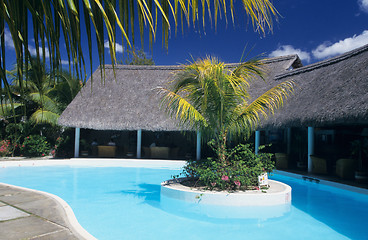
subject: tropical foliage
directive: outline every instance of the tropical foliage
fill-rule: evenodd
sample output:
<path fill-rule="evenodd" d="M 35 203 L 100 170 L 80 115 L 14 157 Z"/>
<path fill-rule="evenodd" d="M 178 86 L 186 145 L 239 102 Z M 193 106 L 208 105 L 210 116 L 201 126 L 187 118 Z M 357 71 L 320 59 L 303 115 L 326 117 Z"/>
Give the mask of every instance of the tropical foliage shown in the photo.
<path fill-rule="evenodd" d="M 274 163 L 272 160 L 272 154 L 268 153 L 263 153 L 255 154 L 250 144 L 240 144 L 231 149 L 226 149 L 226 160 L 225 165 L 216 158 L 201 159 L 197 161 L 193 160 L 189 160 L 185 166 L 184 165 L 183 174 L 191 181 L 193 181 L 192 186 L 197 187 L 201 187 L 203 186 L 209 189 L 215 189 L 232 191 L 235 190 L 259 190 L 258 181 L 258 177 L 265 172 L 272 172 L 274 168 Z M 209 142 L 215 152 L 219 149 L 214 145 L 214 141 Z"/>
<path fill-rule="evenodd" d="M 10 96 L 13 101 L 14 110 L 12 110 L 8 95 L 5 95 L 3 101 L 0 105 L 2 110 L 0 113 L 2 128 L 0 132 L 0 139 L 6 139 L 9 143 L 9 151 L 7 155 L 17 155 L 36 156 L 49 155 L 50 150 L 49 146 L 45 147 L 44 141 L 57 145 L 57 138 L 70 132 L 57 125 L 58 118 L 62 112 L 77 94 L 82 86 L 82 82 L 72 76 L 66 71 L 50 73 L 42 63 L 36 58 L 31 58 L 28 68 L 21 70 L 28 76 L 23 83 L 23 87 L 21 89 L 16 65 L 13 70 L 8 73 L 8 79 L 12 81 L 9 86 L 10 92 Z M 58 155 L 58 151 L 66 154 L 66 150 L 59 148 L 55 150 L 53 155 Z M 30 135 L 36 144 L 28 143 Z M 25 148 L 20 146 L 26 145 Z"/>
<path fill-rule="evenodd" d="M 24 155 L 25 156 L 32 157 L 36 157 L 49 155 L 50 149 L 50 145 L 47 141 L 46 137 L 38 135 L 30 135 L 32 136 L 27 136 L 24 140 L 22 145 L 21 146 L 21 150 Z"/>
<path fill-rule="evenodd" d="M 118 61 L 119 64 L 132 65 L 155 65 L 155 64 L 152 58 L 148 58 L 146 54 L 143 50 L 137 50 L 133 51 L 127 50 L 125 54 L 125 57 L 124 61 Z"/>
<path fill-rule="evenodd" d="M 26 74 L 27 77 L 23 83 L 19 82 L 18 74 L 17 70 L 19 66 L 15 66 L 13 70 L 9 72 L 9 78 L 11 81 L 9 88 L 13 97 L 14 103 L 19 110 L 15 111 L 15 115 L 9 110 L 1 116 L 8 119 L 11 118 L 16 118 L 20 116 L 29 118 L 33 123 L 38 124 L 47 123 L 45 124 L 57 125 L 57 120 L 62 112 L 73 99 L 82 87 L 83 83 L 73 77 L 66 71 L 58 72 L 58 71 L 53 74 L 48 72 L 45 67 L 37 58 L 31 58 L 27 69 L 23 69 L 22 72 Z M 9 109 L 9 104 L 4 104 L 4 109 Z M 7 102 L 11 101 L 5 96 L 6 103 Z M 25 86 L 21 87 L 22 83 Z"/>
<path fill-rule="evenodd" d="M 240 164 L 236 159 L 246 151 L 246 147 L 238 151 L 227 150 L 228 140 L 238 136 L 248 137 L 260 123 L 261 118 L 267 118 L 268 113 L 272 113 L 283 104 L 284 100 L 292 90 L 294 84 L 289 81 L 284 82 L 272 88 L 257 98 L 251 99 L 248 91 L 251 82 L 263 77 L 265 71 L 261 60 L 253 60 L 242 63 L 232 69 L 228 67 L 217 59 L 209 57 L 185 66 L 174 75 L 174 79 L 166 88 L 162 87 L 159 89 L 162 95 L 162 106 L 165 111 L 174 118 L 178 119 L 181 123 L 195 130 L 200 131 L 205 138 L 215 140 L 211 144 L 215 151 L 216 155 L 215 159 L 217 166 L 209 171 L 219 178 L 223 174 L 225 168 L 227 172 L 233 166 Z M 245 169 L 250 165 L 249 161 L 253 159 L 260 159 L 253 156 L 247 160 L 241 159 Z M 262 171 L 264 164 L 258 164 L 257 168 Z M 241 179 L 240 175 L 235 175 L 231 176 L 237 178 Z M 197 176 L 203 176 L 198 171 Z M 248 185 L 245 181 L 243 184 Z"/>

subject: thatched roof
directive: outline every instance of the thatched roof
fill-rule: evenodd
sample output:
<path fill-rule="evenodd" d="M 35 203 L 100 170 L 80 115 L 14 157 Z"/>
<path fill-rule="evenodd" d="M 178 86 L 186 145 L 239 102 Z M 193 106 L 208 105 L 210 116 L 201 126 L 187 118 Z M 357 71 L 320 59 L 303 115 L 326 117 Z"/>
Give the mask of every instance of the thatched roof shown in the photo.
<path fill-rule="evenodd" d="M 301 126 L 311 126 L 318 127 L 332 125 L 351 125 L 368 124 L 368 45 L 364 46 L 339 56 L 287 72 L 276 76 L 274 81 L 278 82 L 292 79 L 296 85 L 294 95 L 288 98 L 286 105 L 266 121 L 263 126 L 267 128 Z"/>
<path fill-rule="evenodd" d="M 107 65 L 105 82 L 101 81 L 100 68 L 93 73 L 93 85 L 91 89 L 92 81 L 88 80 L 86 85 L 62 114 L 59 120 L 59 124 L 64 126 L 102 130 L 135 130 L 140 129 L 145 130 L 160 131 L 181 130 L 178 124 L 159 109 L 159 100 L 155 90 L 159 86 L 165 85 L 172 76 L 173 71 L 180 69 L 180 66 L 133 66 L 121 65 L 115 66 L 116 80 L 114 77 L 112 66 Z M 294 67 L 299 67 L 301 64 L 299 58 L 295 55 L 273 58 L 264 60 L 265 65 L 268 74 L 265 81 L 254 82 L 258 89 L 252 92 L 252 96 L 257 96 L 260 92 L 274 84 L 273 79 L 276 74 L 280 74 Z M 228 67 L 233 67 L 236 65 L 232 64 Z"/>

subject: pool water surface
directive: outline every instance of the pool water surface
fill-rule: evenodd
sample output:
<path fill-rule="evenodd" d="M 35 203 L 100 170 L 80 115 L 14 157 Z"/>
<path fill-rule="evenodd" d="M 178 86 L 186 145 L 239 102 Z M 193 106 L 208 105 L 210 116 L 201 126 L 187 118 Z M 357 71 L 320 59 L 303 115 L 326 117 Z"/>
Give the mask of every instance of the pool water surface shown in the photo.
<path fill-rule="evenodd" d="M 286 183 L 292 187 L 292 205 L 289 212 L 283 216 L 275 218 L 243 219 L 225 219 L 213 218 L 203 215 L 186 214 L 181 208 L 177 211 L 167 211 L 160 205 L 160 183 L 179 173 L 180 169 L 175 168 L 109 167 L 44 166 L 28 167 L 21 167 L 12 167 L 0 168 L 0 182 L 47 192 L 57 195 L 66 201 L 72 208 L 80 224 L 91 234 L 100 240 L 119 239 L 205 239 L 323 239 L 368 239 L 367 217 L 368 213 L 368 195 L 361 194 L 324 185 L 275 174 L 270 178 Z"/>

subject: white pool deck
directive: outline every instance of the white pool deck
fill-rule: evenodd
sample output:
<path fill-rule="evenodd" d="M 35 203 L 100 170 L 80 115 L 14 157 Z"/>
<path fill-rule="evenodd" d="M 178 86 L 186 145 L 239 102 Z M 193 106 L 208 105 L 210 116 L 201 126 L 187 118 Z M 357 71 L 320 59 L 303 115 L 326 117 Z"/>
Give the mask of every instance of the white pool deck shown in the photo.
<path fill-rule="evenodd" d="M 0 182 L 0 229 L 8 229 L 5 231 L 0 231 L 0 239 L 59 239 L 96 239 L 80 226 L 70 206 L 62 199 L 57 196 L 47 193 L 6 184 Z M 60 159 L 55 160 L 51 159 L 17 159 L 11 158 L 4 161 L 0 160 L 0 168 L 13 167 L 61 166 L 96 167 L 139 167 L 173 169 L 180 169 L 185 163 L 185 161 L 169 160 L 133 159 L 100 159 L 96 158 Z M 361 188 L 325 180 L 319 178 L 319 184 L 323 184 L 347 190 L 364 194 L 368 194 L 368 189 Z M 303 175 L 279 171 L 275 171 L 276 173 L 296 178 L 303 179 Z"/>

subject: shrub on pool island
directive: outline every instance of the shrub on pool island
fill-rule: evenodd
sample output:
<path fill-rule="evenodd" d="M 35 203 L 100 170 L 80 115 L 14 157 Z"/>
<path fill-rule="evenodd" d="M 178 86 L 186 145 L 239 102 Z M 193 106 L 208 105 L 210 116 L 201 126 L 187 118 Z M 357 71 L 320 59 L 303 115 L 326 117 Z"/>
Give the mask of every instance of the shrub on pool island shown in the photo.
<path fill-rule="evenodd" d="M 272 154 L 268 153 L 259 153 L 257 156 L 253 151 L 249 144 L 239 144 L 234 148 L 226 151 L 226 162 L 218 161 L 218 158 L 211 158 L 199 160 L 189 160 L 184 167 L 183 172 L 180 174 L 187 177 L 193 187 L 203 187 L 212 190 L 243 190 L 258 189 L 258 177 L 265 172 L 271 173 L 275 167 L 272 158 Z M 213 141 L 208 144 L 213 147 Z M 212 149 L 216 151 L 216 147 Z"/>

